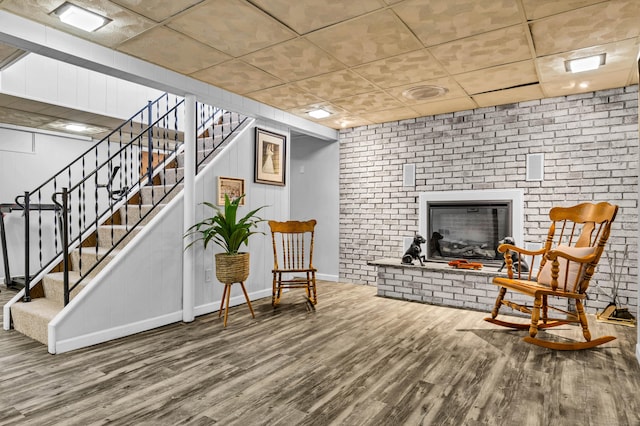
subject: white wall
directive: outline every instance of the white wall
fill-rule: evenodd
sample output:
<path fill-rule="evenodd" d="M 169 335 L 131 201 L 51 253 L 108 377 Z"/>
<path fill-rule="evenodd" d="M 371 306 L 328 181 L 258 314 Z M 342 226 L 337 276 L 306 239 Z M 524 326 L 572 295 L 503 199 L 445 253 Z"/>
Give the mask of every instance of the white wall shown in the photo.
<path fill-rule="evenodd" d="M 163 92 L 144 86 L 36 54 L 31 53 L 4 70 L 0 74 L 0 92 L 11 95 L 75 109 L 122 119 L 127 119 L 144 106 L 148 101 L 157 99 Z"/>
<path fill-rule="evenodd" d="M 295 134 L 291 141 L 291 172 L 288 179 L 291 187 L 291 220 L 305 220 L 314 219 L 318 221 L 316 227 L 314 251 L 314 265 L 318 270 L 318 278 L 333 281 L 338 281 L 339 269 L 339 147 L 338 141 L 330 142 L 312 137 Z"/>

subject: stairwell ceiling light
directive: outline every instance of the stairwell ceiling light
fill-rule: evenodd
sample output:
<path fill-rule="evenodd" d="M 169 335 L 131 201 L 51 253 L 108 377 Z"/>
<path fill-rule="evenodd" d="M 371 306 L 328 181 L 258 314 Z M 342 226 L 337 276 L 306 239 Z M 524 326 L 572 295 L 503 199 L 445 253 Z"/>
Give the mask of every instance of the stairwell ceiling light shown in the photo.
<path fill-rule="evenodd" d="M 603 54 L 570 60 L 565 61 L 565 68 L 567 72 L 577 73 L 582 72 L 594 70 L 605 64 L 606 59 L 606 55 L 604 52 Z"/>
<path fill-rule="evenodd" d="M 53 12 L 62 22 L 88 32 L 93 32 L 112 21 L 110 19 L 98 14 L 77 6 L 68 2 L 66 2 L 53 11 Z"/>
<path fill-rule="evenodd" d="M 322 109 L 317 109 L 308 112 L 308 115 L 316 119 L 320 119 L 328 117 L 332 114 L 327 111 Z"/>
<path fill-rule="evenodd" d="M 68 130 L 76 132 L 82 132 L 86 130 L 87 130 L 86 126 L 79 124 L 75 124 L 71 123 L 73 124 L 68 124 L 64 127 Z"/>

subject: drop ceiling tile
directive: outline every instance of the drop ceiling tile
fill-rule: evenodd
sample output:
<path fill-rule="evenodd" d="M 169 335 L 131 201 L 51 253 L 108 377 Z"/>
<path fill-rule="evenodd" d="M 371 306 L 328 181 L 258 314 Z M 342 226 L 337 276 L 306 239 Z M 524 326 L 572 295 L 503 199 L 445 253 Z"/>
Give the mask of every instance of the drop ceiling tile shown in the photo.
<path fill-rule="evenodd" d="M 323 99 L 330 100 L 342 98 L 356 95 L 377 90 L 378 88 L 350 70 L 342 70 L 299 81 L 296 83 L 308 92 L 313 93 Z"/>
<path fill-rule="evenodd" d="M 338 129 L 358 127 L 372 124 L 374 123 L 361 117 L 356 115 L 346 114 L 341 115 L 333 117 L 318 121 L 318 123 L 335 129 Z"/>
<path fill-rule="evenodd" d="M 539 84 L 502 90 L 474 95 L 473 98 L 480 108 L 481 107 L 508 104 L 537 99 L 541 99 L 545 97 Z"/>
<path fill-rule="evenodd" d="M 329 26 L 384 7 L 384 3 L 380 0 L 360 0 L 356 1 L 328 0 L 319 1 L 315 0 L 252 0 L 252 3 L 264 10 L 270 15 L 281 21 L 301 35 L 322 28 Z"/>
<path fill-rule="evenodd" d="M 477 108 L 477 104 L 469 97 L 463 97 L 461 98 L 453 99 L 436 102 L 433 102 L 412 106 L 412 109 L 419 113 L 422 116 L 428 116 L 473 109 Z"/>
<path fill-rule="evenodd" d="M 203 0 L 144 0 L 110 0 L 114 3 L 118 4 L 157 22 L 160 22 L 202 1 Z"/>
<path fill-rule="evenodd" d="M 239 60 L 232 60 L 191 74 L 191 76 L 197 79 L 237 94 L 243 94 L 283 84 L 283 82 L 267 73 Z"/>
<path fill-rule="evenodd" d="M 260 102 L 270 105 L 283 110 L 290 110 L 297 107 L 314 103 L 318 103 L 322 101 L 321 99 L 306 92 L 294 84 L 288 84 L 249 93 L 246 95 L 249 97 Z"/>
<path fill-rule="evenodd" d="M 576 10 L 559 14 L 534 22 L 530 24 L 534 44 L 538 56 L 544 56 L 617 41 L 637 37 L 640 33 L 640 1 L 612 0 Z"/>
<path fill-rule="evenodd" d="M 405 105 L 413 105 L 428 102 L 434 102 L 443 100 L 463 97 L 467 95 L 460 85 L 451 77 L 443 77 L 443 78 L 413 83 L 413 84 L 386 89 L 386 92 L 393 96 Z M 437 97 L 425 100 L 417 100 L 409 99 L 403 96 L 403 91 L 420 86 L 432 86 L 441 87 L 447 89 L 446 93 Z"/>
<path fill-rule="evenodd" d="M 522 0 L 526 15 L 528 20 L 535 20 L 575 9 L 577 9 L 594 4 L 602 2 L 604 0 L 564 0 L 560 1 L 556 0 Z"/>
<path fill-rule="evenodd" d="M 336 100 L 333 100 L 332 103 L 340 107 L 353 114 L 359 114 L 370 112 L 377 110 L 384 110 L 403 106 L 401 102 L 400 102 L 392 96 L 382 91 L 376 91 Z"/>
<path fill-rule="evenodd" d="M 6 66 L 10 63 L 13 63 L 17 58 L 26 53 L 26 52 L 8 45 L 0 43 L 0 71 Z"/>
<path fill-rule="evenodd" d="M 532 59 L 528 41 L 524 31 L 525 27 L 520 25 L 493 31 L 444 44 L 428 49 L 450 74 L 455 74 L 487 68 L 508 63 Z"/>
<path fill-rule="evenodd" d="M 376 123 L 394 121 L 398 121 L 419 116 L 421 115 L 414 110 L 408 107 L 400 107 L 382 111 L 376 111 L 368 113 L 364 113 L 360 114 L 361 117 L 372 122 Z"/>
<path fill-rule="evenodd" d="M 20 126 L 35 128 L 42 127 L 56 119 L 53 117 L 33 113 L 25 114 L 24 111 L 3 107 L 0 110 L 0 122 L 5 123 L 9 123 Z"/>
<path fill-rule="evenodd" d="M 371 82 L 383 88 L 387 88 L 409 84 L 420 81 L 446 76 L 448 74 L 427 49 L 421 49 L 415 51 L 387 58 L 354 68 L 353 70 Z"/>
<path fill-rule="evenodd" d="M 533 59 L 480 70 L 453 76 L 456 80 L 468 94 L 474 94 L 512 87 L 518 86 L 534 82 L 538 82 L 538 77 Z"/>
<path fill-rule="evenodd" d="M 581 49 L 543 57 L 536 59 L 540 75 L 540 81 L 545 82 L 560 79 L 580 78 L 581 77 L 604 73 L 608 73 L 619 70 L 629 70 L 635 67 L 636 63 L 634 59 L 637 55 L 640 46 L 637 39 L 631 39 L 618 42 Z M 577 59 L 601 54 L 606 53 L 606 63 L 597 70 L 575 74 L 567 73 L 565 65 L 565 60 Z"/>
<path fill-rule="evenodd" d="M 275 76 L 285 81 L 294 81 L 345 68 L 340 62 L 307 40 L 299 38 L 266 48 L 243 57 L 242 60 Z"/>
<path fill-rule="evenodd" d="M 55 15 L 49 14 L 64 2 L 60 0 L 43 0 L 35 1 L 13 0 L 6 0 L 0 4 L 2 8 L 13 13 L 73 35 L 83 39 L 89 40 L 108 47 L 114 47 L 125 40 L 143 32 L 154 26 L 154 22 L 113 3 L 104 1 L 98 2 L 87 0 L 73 0 L 74 4 L 113 20 L 103 27 L 93 32 L 86 32 L 61 22 Z"/>
<path fill-rule="evenodd" d="M 425 46 L 432 46 L 509 26 L 515 25 L 522 22 L 517 0 L 496 0 L 488 1 L 466 0 L 408 0 L 392 8 L 417 36 Z"/>
<path fill-rule="evenodd" d="M 201 4 L 170 20 L 167 25 L 172 28 L 234 57 L 238 57 L 281 42 L 294 38 L 296 34 L 277 21 L 246 2 L 239 0 L 213 0 Z"/>
<path fill-rule="evenodd" d="M 544 93 L 547 97 L 563 96 L 578 93 L 582 93 L 613 88 L 625 87 L 628 83 L 629 77 L 629 70 L 620 70 L 604 74 L 602 73 L 588 75 L 588 73 L 568 74 L 566 78 L 543 82 L 542 86 Z"/>
<path fill-rule="evenodd" d="M 416 50 L 423 47 L 417 39 L 389 9 L 370 14 L 317 31 L 307 35 L 307 39 L 326 51 L 331 52 L 339 60 L 349 66 L 354 66 L 410 51 Z"/>
<path fill-rule="evenodd" d="M 184 74 L 190 74 L 196 71 L 207 68 L 218 63 L 231 59 L 231 57 L 176 31 L 160 26 L 152 29 L 120 45 L 119 50 L 147 61 Z"/>

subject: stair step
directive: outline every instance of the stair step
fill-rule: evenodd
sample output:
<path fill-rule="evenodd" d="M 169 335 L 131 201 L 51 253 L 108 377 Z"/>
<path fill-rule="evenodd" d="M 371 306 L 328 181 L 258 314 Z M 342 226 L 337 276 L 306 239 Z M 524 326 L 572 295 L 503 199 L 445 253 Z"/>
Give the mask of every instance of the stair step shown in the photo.
<path fill-rule="evenodd" d="M 134 225 L 140 218 L 152 210 L 153 206 L 144 204 L 140 205 L 136 204 L 127 204 L 125 208 L 123 205 L 120 209 L 121 224 L 126 225 L 130 227 Z M 141 226 L 146 225 L 161 209 L 162 205 L 157 208 L 138 225 Z"/>
<path fill-rule="evenodd" d="M 142 204 L 154 204 L 158 202 L 164 195 L 168 193 L 167 197 L 163 200 L 163 204 L 166 204 L 178 194 L 179 194 L 183 187 L 182 183 L 174 188 L 170 183 L 166 185 L 161 185 L 145 186 L 141 188 L 140 192 Z"/>
<path fill-rule="evenodd" d="M 131 228 L 124 225 L 103 225 L 98 228 L 98 242 L 100 247 L 112 247 L 114 243 L 124 236 L 129 230 Z M 141 225 L 131 230 L 131 233 L 116 247 L 122 248 L 132 240 L 143 228 Z"/>
<path fill-rule="evenodd" d="M 27 303 L 21 301 L 16 303 L 11 306 L 11 314 L 13 325 L 15 330 L 29 337 L 46 345 L 48 344 L 48 323 L 63 309 L 56 302 L 47 298 L 35 298 Z"/>
<path fill-rule="evenodd" d="M 96 247 L 82 247 L 82 253 L 78 248 L 71 253 L 71 270 L 85 274 L 95 264 L 106 255 L 107 259 L 102 261 L 95 269 L 90 272 L 89 276 L 93 277 L 99 272 L 118 254 L 119 250 L 115 249 L 107 255 L 108 248 L 98 247 L 96 255 Z M 81 264 L 82 268 L 80 270 L 80 260 L 82 260 Z"/>
<path fill-rule="evenodd" d="M 176 168 L 172 168 L 166 169 L 162 172 L 163 174 L 161 178 L 169 185 L 174 183 L 178 180 L 184 178 L 184 167 L 178 167 Z M 206 163 L 198 167 L 198 173 L 203 170 L 206 165 Z"/>
<path fill-rule="evenodd" d="M 64 306 L 64 272 L 56 272 L 45 275 L 43 282 L 44 290 L 46 298 L 53 301 L 61 308 Z M 90 282 L 90 278 L 85 278 L 70 294 L 70 300 L 77 296 L 84 287 Z M 70 288 L 81 278 L 80 274 L 74 271 L 70 271 L 69 276 Z"/>

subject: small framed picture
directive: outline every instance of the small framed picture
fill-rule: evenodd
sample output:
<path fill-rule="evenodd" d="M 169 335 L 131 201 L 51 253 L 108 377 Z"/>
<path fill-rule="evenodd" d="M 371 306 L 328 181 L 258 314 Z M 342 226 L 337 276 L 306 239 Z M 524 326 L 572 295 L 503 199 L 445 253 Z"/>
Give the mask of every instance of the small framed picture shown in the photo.
<path fill-rule="evenodd" d="M 238 198 L 244 194 L 245 194 L 244 179 L 218 176 L 218 194 L 217 205 L 225 205 L 225 195 L 227 195 L 231 201 Z M 240 203 L 240 205 L 245 205 L 245 198 L 243 198 Z"/>
<path fill-rule="evenodd" d="M 255 149 L 255 182 L 260 183 L 274 185 L 285 186 L 286 154 L 286 136 L 270 132 L 262 129 L 256 128 Z"/>

